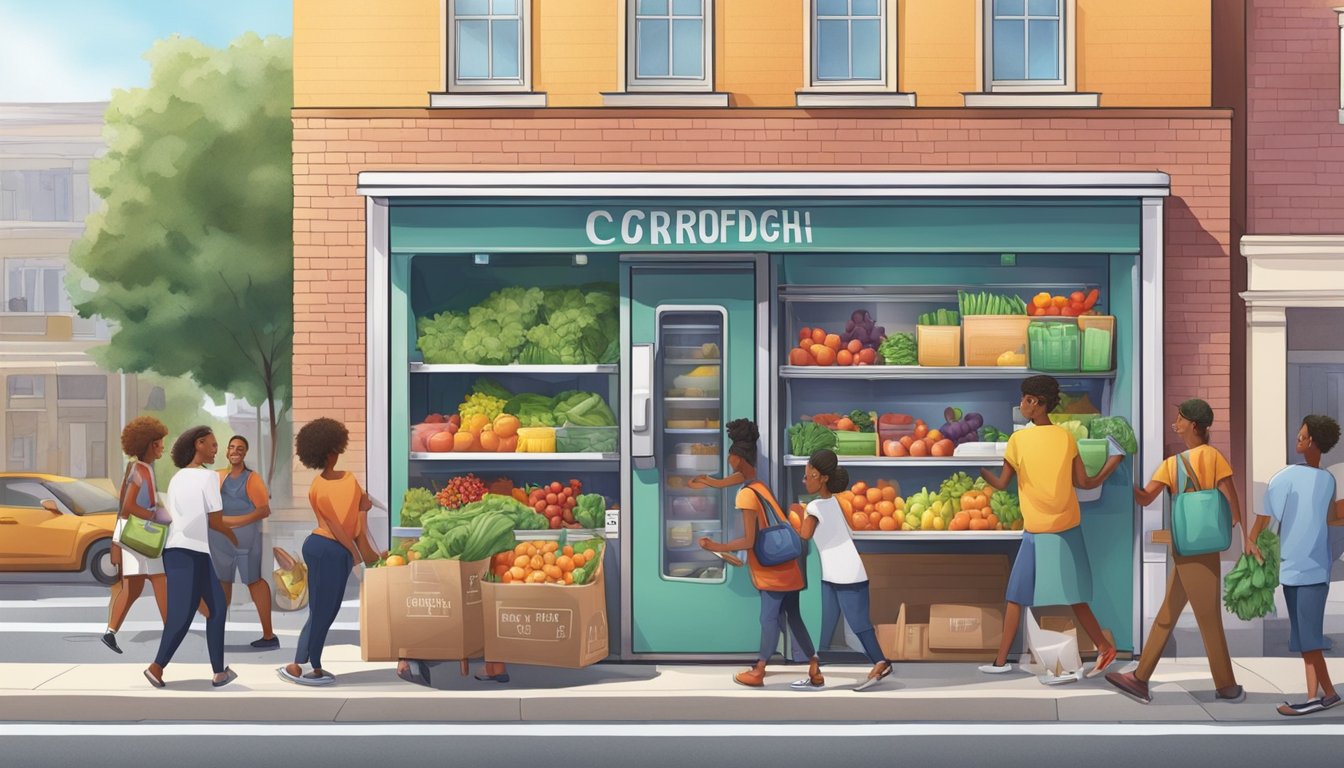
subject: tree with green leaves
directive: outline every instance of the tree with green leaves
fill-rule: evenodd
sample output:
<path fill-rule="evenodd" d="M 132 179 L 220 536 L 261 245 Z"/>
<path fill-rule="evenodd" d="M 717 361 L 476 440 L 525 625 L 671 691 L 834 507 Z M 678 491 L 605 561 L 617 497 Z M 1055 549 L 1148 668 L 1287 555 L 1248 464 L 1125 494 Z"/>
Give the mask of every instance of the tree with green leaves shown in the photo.
<path fill-rule="evenodd" d="M 227 391 L 257 406 L 267 403 L 272 446 L 268 475 L 275 471 L 279 423 L 289 405 L 291 384 L 293 255 L 292 242 L 292 52 L 290 39 L 245 34 L 222 50 L 176 36 L 156 43 L 146 55 L 153 68 L 148 88 L 114 92 L 106 113 L 107 153 L 90 167 L 91 182 L 107 206 L 87 219 L 85 236 L 71 249 L 72 270 L 67 285 L 79 315 L 104 317 L 116 325 L 109 344 L 92 353 L 105 369 L 190 377 L 217 400 Z"/>

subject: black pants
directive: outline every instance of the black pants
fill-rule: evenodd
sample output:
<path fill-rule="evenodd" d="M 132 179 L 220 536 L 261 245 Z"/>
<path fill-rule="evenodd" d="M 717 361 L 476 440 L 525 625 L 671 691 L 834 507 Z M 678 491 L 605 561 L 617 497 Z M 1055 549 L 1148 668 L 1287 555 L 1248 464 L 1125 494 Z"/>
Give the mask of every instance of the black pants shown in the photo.
<path fill-rule="evenodd" d="M 340 543 L 321 535 L 310 534 L 302 547 L 303 558 L 308 568 L 309 616 L 301 632 L 296 651 L 295 663 L 300 665 L 311 662 L 313 669 L 321 669 L 321 657 L 330 628 L 337 618 L 354 563 L 350 552 Z"/>
<path fill-rule="evenodd" d="M 206 629 L 208 651 L 213 671 L 217 674 L 224 672 L 224 639 L 227 607 L 221 586 L 215 575 L 209 554 L 180 548 L 164 549 L 162 557 L 166 574 L 168 614 L 155 663 L 161 668 L 166 667 L 188 633 L 199 604 L 204 600 L 209 612 Z"/>
<path fill-rule="evenodd" d="M 806 627 L 801 617 L 799 601 L 799 591 L 760 591 L 761 598 L 761 612 L 760 616 L 762 631 L 759 660 L 767 661 L 776 649 L 781 632 L 781 618 L 786 618 L 788 626 L 799 646 L 809 659 L 815 655 L 815 650 Z"/>

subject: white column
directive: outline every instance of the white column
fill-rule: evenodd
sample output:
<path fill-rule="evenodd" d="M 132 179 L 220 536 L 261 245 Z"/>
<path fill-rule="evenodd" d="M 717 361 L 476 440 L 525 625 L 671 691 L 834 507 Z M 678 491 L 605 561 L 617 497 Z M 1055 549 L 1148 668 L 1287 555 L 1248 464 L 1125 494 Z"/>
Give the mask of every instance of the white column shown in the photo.
<path fill-rule="evenodd" d="M 1287 382 L 1287 338 L 1286 307 L 1254 304 L 1248 307 L 1247 362 L 1247 455 L 1249 479 L 1247 486 L 1250 497 L 1247 501 L 1250 510 L 1257 514 L 1262 513 L 1264 491 L 1270 478 L 1285 465 Z"/>

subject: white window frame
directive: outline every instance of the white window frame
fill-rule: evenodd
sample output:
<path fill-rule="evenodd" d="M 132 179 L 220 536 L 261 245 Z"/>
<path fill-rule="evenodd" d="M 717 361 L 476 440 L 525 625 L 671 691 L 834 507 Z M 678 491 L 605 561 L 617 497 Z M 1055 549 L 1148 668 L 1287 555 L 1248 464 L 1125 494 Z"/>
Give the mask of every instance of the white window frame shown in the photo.
<path fill-rule="evenodd" d="M 460 18 L 455 11 L 456 0 L 445 0 L 446 10 L 448 51 L 447 72 L 447 91 L 451 93 L 474 94 L 505 93 L 531 93 L 531 59 L 532 39 L 531 32 L 532 0 L 518 0 L 520 25 L 519 56 L 519 78 L 461 79 L 458 75 L 458 22 Z M 493 18 L 493 13 L 484 17 L 473 15 L 464 18 L 479 19 Z"/>
<path fill-rule="evenodd" d="M 1076 25 L 1077 17 L 1076 0 L 1060 0 L 1060 78 L 1053 80 L 995 80 L 993 72 L 993 44 L 994 0 L 982 0 L 980 7 L 982 19 L 981 29 L 983 60 L 982 74 L 985 93 L 1016 93 L 1075 92 L 1077 87 L 1076 72 Z M 1027 10 L 1031 0 L 1023 0 Z"/>
<path fill-rule="evenodd" d="M 1340 108 L 1338 114 L 1338 119 L 1339 123 L 1344 124 L 1344 7 L 1337 7 L 1333 9 L 1337 15 L 1337 19 L 1340 30 Z"/>
<path fill-rule="evenodd" d="M 882 77 L 877 80 L 821 80 L 817 75 L 818 58 L 815 54 L 816 32 L 818 23 L 817 10 L 817 0 L 805 0 L 804 47 L 806 79 L 808 90 L 832 92 L 840 91 L 859 92 L 894 92 L 897 88 L 897 0 L 879 0 L 879 8 L 881 25 L 880 40 L 881 46 L 879 68 Z"/>
<path fill-rule="evenodd" d="M 625 89 L 626 93 L 691 92 L 714 92 L 715 0 L 703 0 L 702 17 L 703 24 L 702 41 L 702 78 L 673 77 L 657 78 L 639 78 L 637 74 L 638 58 L 637 13 L 639 0 L 624 0 L 626 43 L 624 57 Z M 669 7 L 669 19 L 675 0 L 667 0 Z"/>

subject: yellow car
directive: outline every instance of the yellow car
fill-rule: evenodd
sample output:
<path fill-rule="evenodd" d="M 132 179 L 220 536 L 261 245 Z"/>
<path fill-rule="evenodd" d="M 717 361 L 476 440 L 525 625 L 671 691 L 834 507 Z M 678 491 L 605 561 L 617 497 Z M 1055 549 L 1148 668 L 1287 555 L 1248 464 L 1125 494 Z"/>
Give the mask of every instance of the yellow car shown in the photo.
<path fill-rule="evenodd" d="M 118 579 L 110 557 L 118 500 L 114 495 L 81 480 L 47 474 L 0 472 L 0 572 L 71 572 L 88 570 L 95 580 L 110 585 Z"/>

